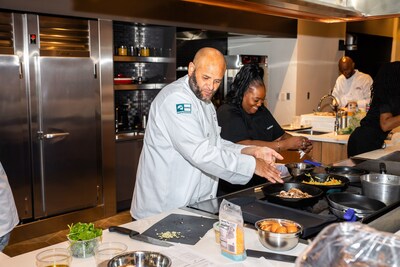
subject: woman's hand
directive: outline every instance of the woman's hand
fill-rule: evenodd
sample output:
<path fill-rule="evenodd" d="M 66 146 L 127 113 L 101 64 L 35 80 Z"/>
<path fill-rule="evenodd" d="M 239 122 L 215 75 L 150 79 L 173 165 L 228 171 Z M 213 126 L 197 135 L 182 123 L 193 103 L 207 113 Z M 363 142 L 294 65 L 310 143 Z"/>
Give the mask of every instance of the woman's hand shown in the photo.
<path fill-rule="evenodd" d="M 284 139 L 285 145 L 287 148 L 288 149 L 297 150 L 301 150 L 305 152 L 305 153 L 309 153 L 312 149 L 313 148 L 312 143 L 309 139 L 303 136 L 291 136 L 291 137 Z"/>

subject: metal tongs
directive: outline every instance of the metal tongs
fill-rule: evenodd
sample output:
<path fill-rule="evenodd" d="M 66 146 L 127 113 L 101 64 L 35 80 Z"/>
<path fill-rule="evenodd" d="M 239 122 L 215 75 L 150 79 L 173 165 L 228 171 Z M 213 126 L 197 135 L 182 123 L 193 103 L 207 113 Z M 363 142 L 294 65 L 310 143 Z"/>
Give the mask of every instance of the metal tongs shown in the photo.
<path fill-rule="evenodd" d="M 302 159 L 305 155 L 306 154 L 303 150 L 299 149 L 298 151 L 300 155 L 300 159 Z"/>

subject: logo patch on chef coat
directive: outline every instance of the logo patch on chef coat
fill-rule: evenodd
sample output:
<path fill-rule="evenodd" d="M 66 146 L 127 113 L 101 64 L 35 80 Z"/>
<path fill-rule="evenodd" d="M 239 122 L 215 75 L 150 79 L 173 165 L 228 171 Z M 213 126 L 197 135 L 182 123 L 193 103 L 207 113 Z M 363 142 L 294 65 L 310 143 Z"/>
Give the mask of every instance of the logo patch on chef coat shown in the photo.
<path fill-rule="evenodd" d="M 187 103 L 184 103 L 180 104 L 176 104 L 176 110 L 177 114 L 184 113 L 189 113 L 190 115 L 191 111 L 191 104 Z"/>

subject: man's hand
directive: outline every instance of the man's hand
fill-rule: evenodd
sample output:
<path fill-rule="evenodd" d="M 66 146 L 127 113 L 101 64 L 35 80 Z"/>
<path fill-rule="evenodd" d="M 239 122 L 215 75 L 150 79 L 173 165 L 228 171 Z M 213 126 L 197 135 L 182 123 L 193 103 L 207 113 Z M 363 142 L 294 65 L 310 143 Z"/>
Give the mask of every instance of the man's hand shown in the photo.
<path fill-rule="evenodd" d="M 257 158 L 262 159 L 268 163 L 274 163 L 277 159 L 282 160 L 283 158 L 281 155 L 274 150 L 268 147 L 252 146 L 242 149 L 242 154 L 245 154 L 253 156 L 257 159 Z"/>
<path fill-rule="evenodd" d="M 271 162 L 267 162 L 263 159 L 259 158 L 256 158 L 256 165 L 255 174 L 265 178 L 269 181 L 273 183 L 280 182 L 278 183 L 282 183 L 284 182 L 280 177 L 280 171 L 276 168 L 275 164 Z"/>

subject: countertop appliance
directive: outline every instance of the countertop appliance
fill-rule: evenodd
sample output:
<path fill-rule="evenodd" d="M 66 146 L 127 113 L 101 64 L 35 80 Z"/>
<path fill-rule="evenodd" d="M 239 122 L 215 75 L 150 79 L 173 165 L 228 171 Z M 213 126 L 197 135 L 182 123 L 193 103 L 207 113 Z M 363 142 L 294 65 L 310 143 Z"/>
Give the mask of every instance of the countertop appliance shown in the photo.
<path fill-rule="evenodd" d="M 97 74 L 97 65 L 99 54 L 98 25 L 97 21 L 26 14 L 0 12 L 1 36 L 6 36 L 0 43 L 0 116 L 0 159 L 8 176 L 14 196 L 20 219 L 27 222 L 82 209 L 96 206 L 102 198 L 100 133 L 100 84 Z"/>
<path fill-rule="evenodd" d="M 223 83 L 217 92 L 214 96 L 213 102 L 217 108 L 222 104 L 224 99 L 226 95 L 229 91 L 232 83 L 236 75 L 239 71 L 242 66 L 246 64 L 258 64 L 264 71 L 264 83 L 268 91 L 268 56 L 262 55 L 228 55 L 224 57 L 227 65 Z"/>

